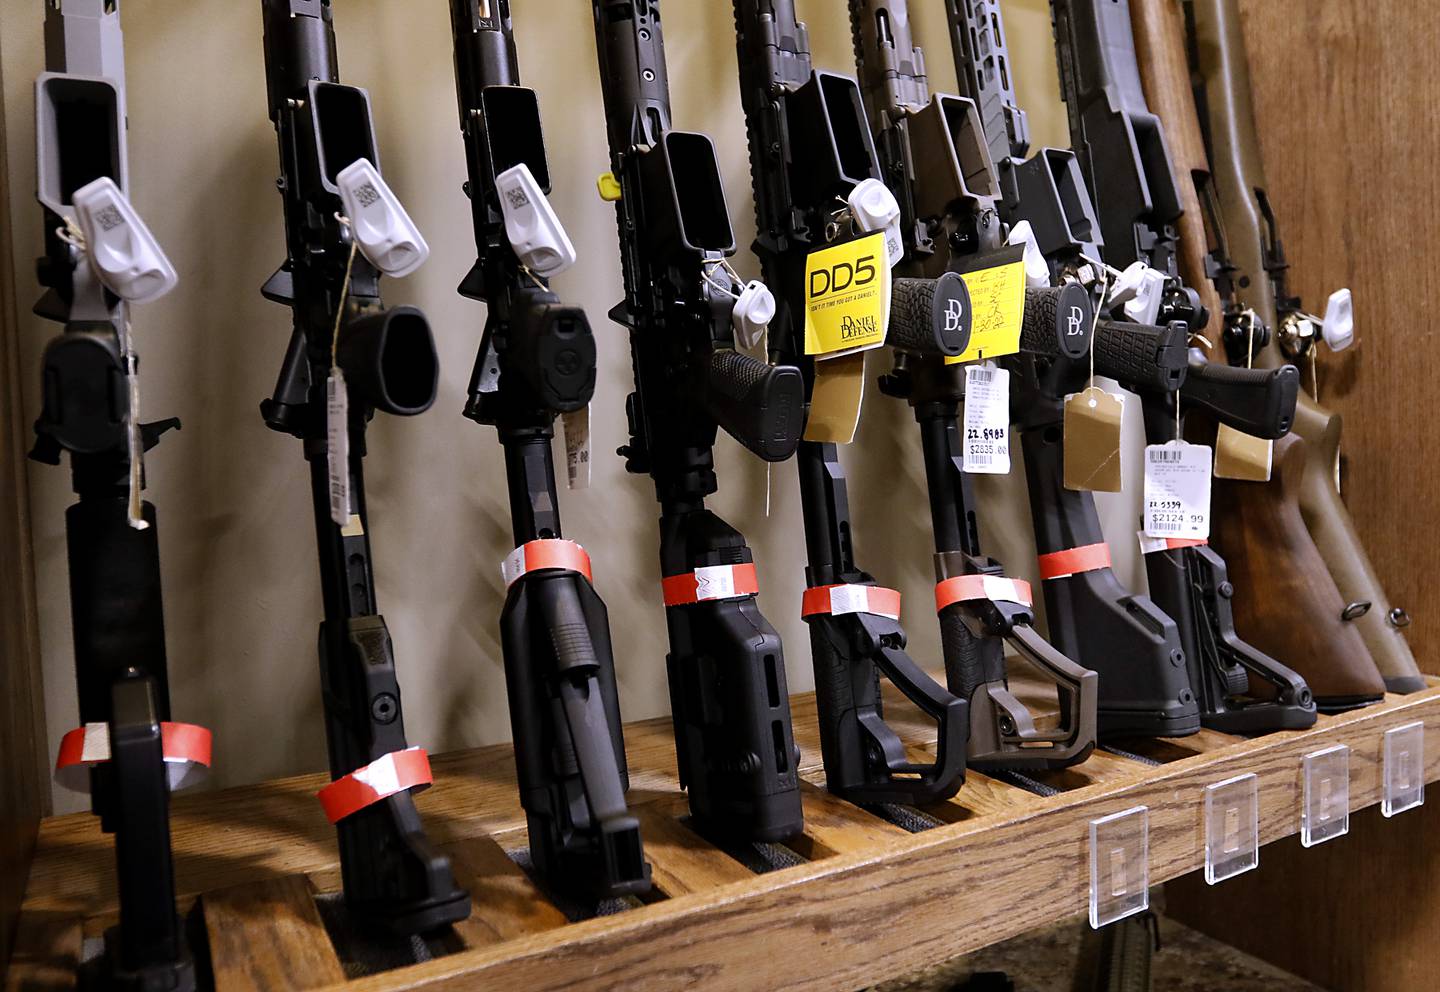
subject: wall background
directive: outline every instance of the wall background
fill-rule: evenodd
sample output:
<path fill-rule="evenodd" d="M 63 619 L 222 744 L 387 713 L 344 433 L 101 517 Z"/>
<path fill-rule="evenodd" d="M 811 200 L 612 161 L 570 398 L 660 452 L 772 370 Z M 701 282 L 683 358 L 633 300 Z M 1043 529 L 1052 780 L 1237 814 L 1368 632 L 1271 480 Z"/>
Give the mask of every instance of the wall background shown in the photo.
<path fill-rule="evenodd" d="M 174 714 L 216 732 L 214 785 L 232 785 L 326 767 L 315 644 L 320 607 L 307 479 L 298 442 L 264 429 L 257 403 L 271 391 L 288 336 L 289 315 L 257 291 L 284 257 L 274 135 L 265 112 L 259 4 L 125 1 L 123 9 L 127 48 L 131 197 L 180 270 L 178 290 L 135 313 L 146 419 L 178 415 L 185 424 L 148 458 L 149 498 L 158 506 Z M 437 751 L 508 740 L 510 734 L 496 621 L 503 594 L 498 562 L 511 549 L 503 468 L 495 433 L 459 415 L 485 312 L 454 290 L 474 259 L 473 237 L 460 188 L 466 170 L 458 132 L 447 5 L 439 1 L 336 0 L 341 80 L 370 89 L 384 174 L 429 239 L 433 256 L 415 276 L 384 282 L 386 302 L 421 304 L 432 322 L 443 367 L 439 401 L 422 417 L 374 421 L 367 470 L 380 606 L 394 636 L 409 739 Z M 554 282 L 561 297 L 587 308 L 600 345 L 600 381 L 592 412 L 594 472 L 590 491 L 561 495 L 566 535 L 587 545 L 610 614 L 622 706 L 627 720 L 660 715 L 667 709 L 657 553 L 657 511 L 649 479 L 627 476 L 613 450 L 625 440 L 623 402 L 631 383 L 625 333 L 603 316 L 622 294 L 612 207 L 595 195 L 594 179 L 608 164 L 588 4 L 515 3 L 522 79 L 539 92 L 555 188 L 551 198 L 579 251 L 579 264 Z M 914 657 L 939 666 L 922 464 L 909 409 L 872 391 L 858 442 L 847 454 L 860 562 L 885 583 L 902 589 Z M 729 4 L 672 0 L 664 8 L 675 123 L 716 139 L 739 245 L 748 246 L 754 232 Z M 25 431 L 38 406 L 39 353 L 57 328 L 28 314 L 37 291 L 31 263 L 42 241 L 34 190 L 33 77 L 43 69 L 41 2 L 0 7 L 4 91 L 15 294 Z M 724 436 L 716 448 L 722 487 L 711 506 L 747 534 L 761 568 L 761 606 L 785 638 L 791 692 L 812 688 L 807 634 L 798 614 L 805 556 L 793 466 L 775 466 L 771 515 L 765 517 L 765 467 Z M 72 501 L 68 472 L 27 462 L 50 756 L 76 717 L 62 509 Z M 1036 144 L 1068 144 L 1057 88 L 1048 13 L 1044 0 L 1006 0 L 1013 69 Z M 1033 577 L 1034 553 L 1017 449 L 1015 476 L 981 480 L 983 538 L 1014 574 Z M 848 21 L 841 3 L 804 0 L 817 66 L 853 73 Z M 942 4 L 913 4 L 934 90 L 954 92 L 955 81 Z M 1101 499 L 1120 574 L 1136 584 L 1133 495 Z M 1129 474 L 1138 481 L 1139 410 L 1131 410 Z M 57 790 L 56 812 L 84 809 L 83 797 Z M 744 246 L 733 261 L 748 278 L 758 267 Z"/>

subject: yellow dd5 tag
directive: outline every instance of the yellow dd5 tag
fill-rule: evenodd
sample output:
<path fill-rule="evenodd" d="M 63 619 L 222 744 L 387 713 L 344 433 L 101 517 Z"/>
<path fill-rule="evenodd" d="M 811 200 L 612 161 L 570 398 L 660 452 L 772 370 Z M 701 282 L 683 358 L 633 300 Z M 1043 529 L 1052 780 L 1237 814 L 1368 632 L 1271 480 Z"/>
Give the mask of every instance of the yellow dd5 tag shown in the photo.
<path fill-rule="evenodd" d="M 970 296 L 972 315 L 972 331 L 967 347 L 959 356 L 945 358 L 946 364 L 958 364 L 980 359 L 991 359 L 1018 352 L 1025 302 L 1025 267 L 1021 248 L 1007 250 L 1016 259 L 961 274 Z"/>
<path fill-rule="evenodd" d="M 805 353 L 820 358 L 830 358 L 878 347 L 884 344 L 887 329 L 890 291 L 890 272 L 884 234 L 883 230 L 861 238 L 814 251 L 806 259 Z"/>

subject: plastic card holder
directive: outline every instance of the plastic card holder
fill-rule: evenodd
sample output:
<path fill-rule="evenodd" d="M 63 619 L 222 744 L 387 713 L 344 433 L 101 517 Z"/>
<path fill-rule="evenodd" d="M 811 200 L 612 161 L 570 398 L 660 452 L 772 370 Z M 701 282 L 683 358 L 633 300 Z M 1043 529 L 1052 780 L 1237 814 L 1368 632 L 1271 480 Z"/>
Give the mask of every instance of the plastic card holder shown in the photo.
<path fill-rule="evenodd" d="M 1384 736 L 1383 791 L 1381 809 L 1383 816 L 1388 817 L 1422 805 L 1424 801 L 1424 725 L 1421 720 L 1390 729 Z"/>
<path fill-rule="evenodd" d="M 1207 884 L 1213 885 L 1258 867 L 1259 857 L 1258 814 L 1258 778 L 1253 772 L 1208 785 L 1205 790 L 1205 877 Z"/>
<path fill-rule="evenodd" d="M 1148 909 L 1148 808 L 1142 805 L 1089 822 L 1090 885 L 1089 890 L 1089 923 L 1096 929 Z"/>
<path fill-rule="evenodd" d="M 1303 799 L 1300 834 L 1302 846 L 1310 847 L 1346 834 L 1349 827 L 1349 770 L 1350 748 L 1345 745 L 1336 745 L 1305 755 L 1302 761 Z"/>

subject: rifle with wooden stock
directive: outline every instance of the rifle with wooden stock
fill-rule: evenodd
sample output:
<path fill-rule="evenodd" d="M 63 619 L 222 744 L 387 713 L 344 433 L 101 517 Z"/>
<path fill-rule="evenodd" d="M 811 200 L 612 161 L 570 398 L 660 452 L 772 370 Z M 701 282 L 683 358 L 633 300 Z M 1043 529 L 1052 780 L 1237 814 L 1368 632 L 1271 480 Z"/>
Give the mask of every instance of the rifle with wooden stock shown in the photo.
<path fill-rule="evenodd" d="M 1260 334 L 1253 350 L 1255 363 L 1263 368 L 1316 355 L 1314 324 L 1286 286 L 1287 265 L 1274 214 L 1265 191 L 1267 186 L 1254 118 L 1246 46 L 1235 0 L 1191 0 L 1186 7 L 1192 12 L 1191 55 L 1200 119 L 1217 206 L 1238 306 L 1254 311 L 1271 334 Z M 1357 629 L 1388 691 L 1406 694 L 1426 687 L 1404 634 L 1411 616 L 1388 598 L 1340 495 L 1336 480 L 1341 436 L 1341 417 L 1302 392 L 1298 402 L 1293 433 L 1304 441 L 1305 471 L 1297 490 L 1303 520 L 1340 593 L 1342 623 Z M 1248 333 L 1239 328 L 1225 337 L 1232 362 L 1241 362 L 1246 354 Z"/>
<path fill-rule="evenodd" d="M 966 471 L 958 412 L 965 396 L 966 367 L 935 353 L 896 347 L 893 370 L 879 379 L 882 392 L 908 401 L 920 430 L 935 547 L 936 601 L 949 690 L 969 702 L 969 765 L 984 768 L 1061 767 L 1084 760 L 1094 747 L 1098 677 L 1063 655 L 1037 634 L 1027 585 L 1005 580 L 1003 564 L 981 553 L 979 522 L 971 475 Z M 997 180 L 973 100 L 929 91 L 922 52 L 913 42 L 906 0 L 851 0 L 849 6 L 859 79 L 883 175 L 900 205 L 904 256 L 895 271 L 909 278 L 983 267 L 1003 245 L 1006 232 L 995 207 Z M 1089 294 L 1076 284 L 1026 289 L 1022 343 L 1050 353 L 1085 353 L 1093 321 Z M 1007 643 L 1055 687 L 1061 707 L 1055 728 L 1038 729 L 1029 710 L 1009 691 L 1005 658 Z"/>

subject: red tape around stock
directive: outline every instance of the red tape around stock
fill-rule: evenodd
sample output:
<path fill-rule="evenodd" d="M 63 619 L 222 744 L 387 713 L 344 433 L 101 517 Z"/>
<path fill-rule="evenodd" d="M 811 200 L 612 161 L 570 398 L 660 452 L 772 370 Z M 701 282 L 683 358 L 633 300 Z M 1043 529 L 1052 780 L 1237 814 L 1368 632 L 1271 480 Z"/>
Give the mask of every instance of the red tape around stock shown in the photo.
<path fill-rule="evenodd" d="M 935 590 L 936 611 L 940 611 L 957 602 L 981 600 L 1014 602 L 1027 606 L 1032 605 L 1031 587 L 1027 581 L 996 576 L 972 574 L 949 577 L 937 584 Z"/>
<path fill-rule="evenodd" d="M 562 539 L 538 539 L 526 543 L 513 550 L 502 562 L 501 571 L 507 588 L 529 572 L 544 569 L 558 569 L 578 572 L 593 582 L 590 557 L 583 547 L 577 543 Z"/>
<path fill-rule="evenodd" d="M 162 754 L 167 766 L 167 777 L 170 789 L 175 790 L 191 784 L 201 776 L 200 769 L 209 767 L 212 759 L 212 734 L 208 729 L 194 724 L 165 721 L 161 723 Z M 83 773 L 91 766 L 111 759 L 110 725 L 102 722 L 93 722 L 67 732 L 62 738 L 57 757 L 54 775 L 61 784 L 76 791 L 88 791 L 88 776 Z"/>
<path fill-rule="evenodd" d="M 690 605 L 706 601 L 732 599 L 758 593 L 758 577 L 753 562 L 733 565 L 703 566 L 691 572 L 662 577 L 662 593 L 665 606 Z"/>
<path fill-rule="evenodd" d="M 329 821 L 334 824 L 376 802 L 402 791 L 428 787 L 433 780 L 427 752 L 418 746 L 390 753 L 332 782 L 316 794 Z"/>
<path fill-rule="evenodd" d="M 1038 559 L 1040 579 L 1045 580 L 1067 577 L 1074 574 L 1110 567 L 1111 558 L 1107 543 L 1102 542 L 1041 555 Z"/>
<path fill-rule="evenodd" d="M 840 615 L 854 613 L 868 613 L 899 620 L 902 595 L 896 590 L 883 587 L 854 584 L 837 584 L 808 588 L 803 592 L 801 618 L 817 614 Z"/>

